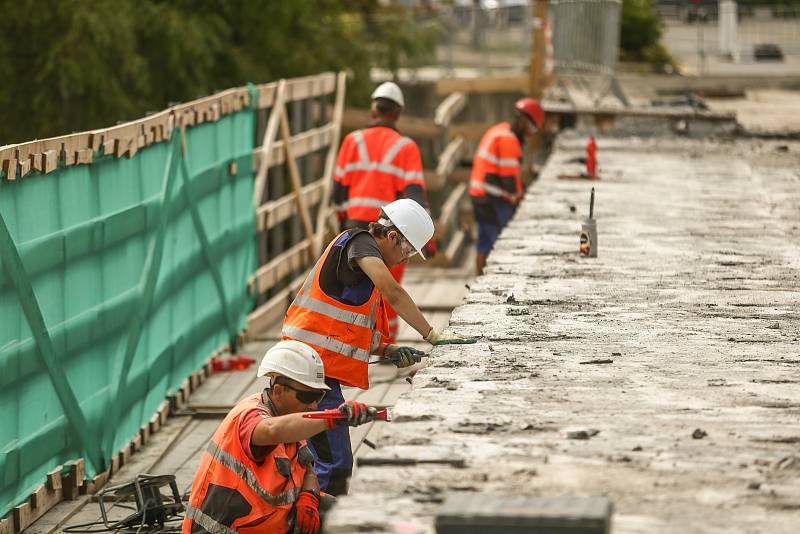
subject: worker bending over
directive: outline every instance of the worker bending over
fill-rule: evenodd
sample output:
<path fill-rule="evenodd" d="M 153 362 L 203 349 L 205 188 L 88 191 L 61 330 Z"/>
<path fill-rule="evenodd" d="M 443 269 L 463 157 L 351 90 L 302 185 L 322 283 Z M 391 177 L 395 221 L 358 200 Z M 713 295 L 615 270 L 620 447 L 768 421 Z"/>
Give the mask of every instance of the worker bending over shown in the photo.
<path fill-rule="evenodd" d="M 373 121 L 369 127 L 352 132 L 346 136 L 339 151 L 333 189 L 333 203 L 343 231 L 348 228 L 367 228 L 369 223 L 377 221 L 382 207 L 397 199 L 406 198 L 413 199 L 423 207 L 428 209 L 420 150 L 414 141 L 398 132 L 397 122 L 404 106 L 404 98 L 401 90 L 394 82 L 385 82 L 376 88 L 372 94 L 371 117 Z M 399 324 L 396 311 L 389 305 L 387 311 L 390 341 L 395 343 Z M 401 263 L 389 269 L 396 281 L 401 282 L 406 265 Z M 431 240 L 426 247 L 430 254 L 435 253 L 435 241 Z"/>
<path fill-rule="evenodd" d="M 312 466 L 313 457 L 304 440 L 334 424 L 356 426 L 370 420 L 368 408 L 363 404 L 352 401 L 337 406 L 347 417 L 335 421 L 303 418 L 301 413 L 315 410 L 330 388 L 325 383 L 323 361 L 314 349 L 297 341 L 282 341 L 266 352 L 256 376 L 265 376 L 270 380 L 266 390 L 243 399 L 229 412 L 212 437 L 194 479 L 182 529 L 183 534 L 250 532 L 289 533 L 293 527 L 303 534 L 314 534 L 320 529 L 319 508 L 320 489 Z"/>
<path fill-rule="evenodd" d="M 325 363 L 326 377 L 325 382 L 330 388 L 328 395 L 319 405 L 320 409 L 338 406 L 343 400 L 341 385 L 369 389 L 368 363 L 372 353 L 392 360 L 397 367 L 407 367 L 418 361 L 422 353 L 412 348 L 385 343 L 388 332 L 383 297 L 413 329 L 433 345 L 452 343 L 474 343 L 476 339 L 434 330 L 410 297 L 388 270 L 418 253 L 424 258 L 422 250 L 433 234 L 433 225 L 430 215 L 413 199 L 399 199 L 385 206 L 381 218 L 366 229 L 350 229 L 343 232 L 330 243 L 311 271 L 287 312 L 282 331 L 282 339 L 294 339 L 309 344 L 317 350 Z M 328 494 L 339 495 L 347 493 L 347 483 L 352 471 L 352 455 L 348 429 L 332 428 L 311 438 L 308 442 L 315 457 L 315 470 L 321 486 Z"/>
<path fill-rule="evenodd" d="M 515 114 L 512 122 L 502 122 L 490 128 L 482 137 L 474 157 L 470 180 L 469 192 L 473 205 L 478 231 L 476 262 L 476 271 L 478 275 L 483 273 L 487 257 L 502 230 L 511 218 L 523 194 L 520 172 L 522 157 L 522 147 L 526 136 L 530 136 L 542 129 L 545 115 L 544 111 L 538 102 L 531 98 L 522 98 L 515 103 Z"/>

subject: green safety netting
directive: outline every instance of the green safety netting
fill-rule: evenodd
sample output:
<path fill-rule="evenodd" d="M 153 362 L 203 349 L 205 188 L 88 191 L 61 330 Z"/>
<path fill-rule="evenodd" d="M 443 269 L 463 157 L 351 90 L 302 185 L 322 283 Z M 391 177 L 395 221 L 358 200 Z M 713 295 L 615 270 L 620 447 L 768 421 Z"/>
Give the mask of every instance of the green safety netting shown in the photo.
<path fill-rule="evenodd" d="M 0 518 L 30 495 L 54 467 L 82 456 L 89 476 L 105 470 L 113 454 L 127 444 L 170 394 L 218 348 L 244 327 L 250 303 L 245 282 L 255 267 L 255 236 L 252 157 L 255 135 L 255 110 L 246 109 L 185 130 L 176 129 L 169 140 L 143 148 L 130 159 L 96 155 L 92 164 L 60 168 L 48 174 L 32 173 L 14 181 L 0 181 L 0 443 Z"/>

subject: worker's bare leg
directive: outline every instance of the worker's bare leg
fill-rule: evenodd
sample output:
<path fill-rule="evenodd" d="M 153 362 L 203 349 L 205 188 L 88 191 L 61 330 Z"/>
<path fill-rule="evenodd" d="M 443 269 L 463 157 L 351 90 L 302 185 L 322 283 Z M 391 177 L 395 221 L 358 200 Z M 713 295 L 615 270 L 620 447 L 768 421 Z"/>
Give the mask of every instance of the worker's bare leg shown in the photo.
<path fill-rule="evenodd" d="M 483 274 L 483 271 L 486 264 L 488 253 L 476 253 L 476 275 L 479 276 Z"/>

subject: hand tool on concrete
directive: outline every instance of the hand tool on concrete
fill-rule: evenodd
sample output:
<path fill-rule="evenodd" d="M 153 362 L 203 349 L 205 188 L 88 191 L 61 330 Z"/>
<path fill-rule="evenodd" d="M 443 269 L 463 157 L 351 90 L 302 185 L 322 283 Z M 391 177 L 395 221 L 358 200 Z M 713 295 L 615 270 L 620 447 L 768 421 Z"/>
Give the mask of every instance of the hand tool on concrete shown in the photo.
<path fill-rule="evenodd" d="M 332 408 L 327 410 L 303 413 L 303 418 L 333 420 L 347 418 L 347 414 L 340 411 L 336 408 Z M 368 407 L 369 418 L 372 420 L 391 421 L 393 415 L 390 407 L 386 407 L 379 409 L 376 407 Z"/>
<path fill-rule="evenodd" d="M 597 257 L 597 231 L 596 222 L 593 217 L 593 213 L 595 196 L 594 186 L 591 190 L 589 217 L 583 221 L 580 239 L 580 245 L 579 250 L 581 255 L 587 257 Z"/>
<path fill-rule="evenodd" d="M 421 350 L 411 348 L 412 352 L 411 351 L 411 356 L 415 363 L 419 363 L 423 357 L 427 357 L 429 355 Z M 396 365 L 399 363 L 401 357 L 399 353 L 389 358 L 384 358 L 370 362 L 369 364 L 381 363 L 386 361 L 390 361 L 392 363 Z"/>

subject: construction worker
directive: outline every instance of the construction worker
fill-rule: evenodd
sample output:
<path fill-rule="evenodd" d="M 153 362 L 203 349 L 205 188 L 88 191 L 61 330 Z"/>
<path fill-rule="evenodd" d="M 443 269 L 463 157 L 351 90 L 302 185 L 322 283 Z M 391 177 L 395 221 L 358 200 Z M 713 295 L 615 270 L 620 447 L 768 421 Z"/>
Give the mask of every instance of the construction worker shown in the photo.
<path fill-rule="evenodd" d="M 370 409 L 360 403 L 352 401 L 339 404 L 339 410 L 348 416 L 335 421 L 303 418 L 301 413 L 314 410 L 329 391 L 325 379 L 323 361 L 314 349 L 298 341 L 281 341 L 266 352 L 256 375 L 270 379 L 266 390 L 242 400 L 229 412 L 214 434 L 203 456 L 192 486 L 182 530 L 183 534 L 241 532 L 264 532 L 287 533 L 293 528 L 304 534 L 314 534 L 320 530 L 319 510 L 320 490 L 312 465 L 313 457 L 304 440 L 334 424 L 356 426 L 370 420 Z"/>
<path fill-rule="evenodd" d="M 365 129 L 354 131 L 345 137 L 338 155 L 333 192 L 333 202 L 342 230 L 349 228 L 367 228 L 370 222 L 376 221 L 383 206 L 400 198 L 411 198 L 427 209 L 425 186 L 420 150 L 414 141 L 398 132 L 396 125 L 404 105 L 404 98 L 401 90 L 394 82 L 385 82 L 378 86 L 372 94 L 371 116 L 373 123 Z M 396 312 L 389 306 L 387 310 L 391 343 L 395 342 L 399 325 Z M 401 282 L 406 265 L 402 262 L 390 270 L 396 281 Z M 427 248 L 429 254 L 435 253 L 435 241 L 429 241 Z"/>
<path fill-rule="evenodd" d="M 499 123 L 492 127 L 483 135 L 473 159 L 469 193 L 472 201 L 478 229 L 476 264 L 476 271 L 478 275 L 482 274 L 487 258 L 500 232 L 511 218 L 523 194 L 520 172 L 522 157 L 522 146 L 527 138 L 543 128 L 545 114 L 539 102 L 531 98 L 522 98 L 515 103 L 515 114 L 512 121 Z"/>
<path fill-rule="evenodd" d="M 397 311 L 401 317 L 427 341 L 434 345 L 476 342 L 475 338 L 435 331 L 410 297 L 391 274 L 390 269 L 418 253 L 424 258 L 423 248 L 433 235 L 434 227 L 430 216 L 420 204 L 410 199 L 399 199 L 384 206 L 380 218 L 366 229 L 346 229 L 330 243 L 311 271 L 287 312 L 282 331 L 282 339 L 294 339 L 309 344 L 318 351 L 325 365 L 329 393 L 318 407 L 322 409 L 340 405 L 343 400 L 341 385 L 365 389 L 369 388 L 368 363 L 371 353 L 391 360 L 399 369 L 418 362 L 423 352 L 388 342 L 388 326 L 382 298 Z M 339 426 L 312 437 L 308 442 L 315 458 L 315 469 L 321 487 L 329 494 L 339 495 L 347 493 L 347 483 L 352 471 L 352 455 L 348 430 Z"/>

